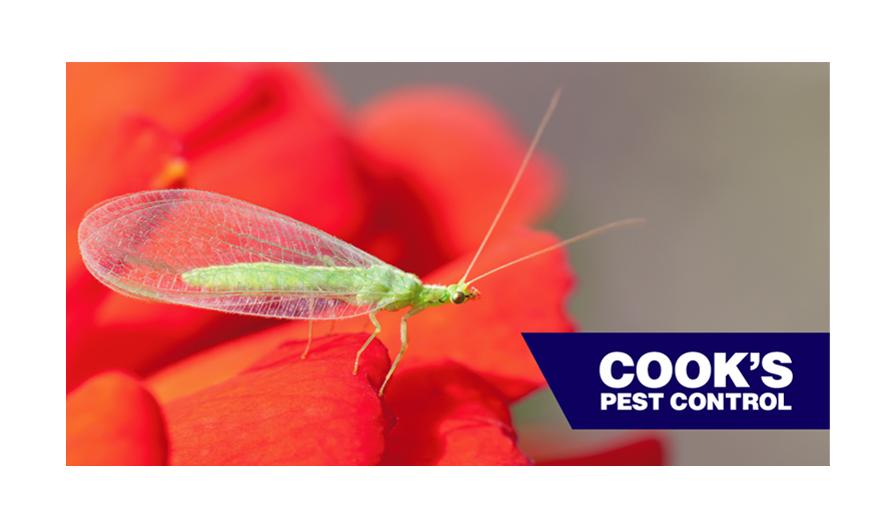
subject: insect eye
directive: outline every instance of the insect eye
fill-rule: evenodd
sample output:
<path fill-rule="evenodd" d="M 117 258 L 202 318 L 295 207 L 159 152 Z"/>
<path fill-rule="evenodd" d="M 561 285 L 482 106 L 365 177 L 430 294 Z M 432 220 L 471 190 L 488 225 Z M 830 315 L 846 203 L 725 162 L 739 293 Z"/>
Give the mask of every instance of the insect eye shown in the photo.
<path fill-rule="evenodd" d="M 458 292 L 453 293 L 451 297 L 451 302 L 454 304 L 462 304 L 466 299 L 467 298 L 465 294 L 461 291 L 456 291 Z"/>

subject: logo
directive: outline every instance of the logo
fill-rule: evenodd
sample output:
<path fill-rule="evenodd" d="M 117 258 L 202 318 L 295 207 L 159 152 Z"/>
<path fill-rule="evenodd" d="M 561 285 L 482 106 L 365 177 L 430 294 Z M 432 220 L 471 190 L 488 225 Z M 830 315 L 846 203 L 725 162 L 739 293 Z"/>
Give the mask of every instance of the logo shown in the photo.
<path fill-rule="evenodd" d="M 829 333 L 525 333 L 524 337 L 571 427 L 582 429 L 829 429 Z"/>

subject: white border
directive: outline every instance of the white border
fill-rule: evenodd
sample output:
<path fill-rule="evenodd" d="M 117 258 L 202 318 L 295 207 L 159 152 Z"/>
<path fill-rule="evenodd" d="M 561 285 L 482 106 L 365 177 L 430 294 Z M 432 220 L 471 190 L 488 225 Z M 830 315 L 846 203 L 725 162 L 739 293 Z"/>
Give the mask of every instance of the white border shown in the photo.
<path fill-rule="evenodd" d="M 749 2 L 738 6 L 713 2 L 616 2 L 605 5 L 577 2 L 369 2 L 347 7 L 341 3 L 271 3 L 257 0 L 229 5 L 219 2 L 71 2 L 67 6 L 5 7 L 3 107 L 4 183 L 3 191 L 4 309 L 3 448 L 6 455 L 4 523 L 181 525 L 290 523 L 343 524 L 348 522 L 454 524 L 667 524 L 840 523 L 890 517 L 886 476 L 891 468 L 891 337 L 883 333 L 892 323 L 891 199 L 891 56 L 884 54 L 889 16 L 852 2 L 850 11 L 830 13 L 826 2 Z M 64 367 L 63 235 L 64 207 L 64 60 L 118 59 L 221 60 L 825 60 L 833 59 L 832 295 L 834 468 L 570 468 L 506 469 L 489 468 L 129 469 L 65 469 L 62 394 Z"/>

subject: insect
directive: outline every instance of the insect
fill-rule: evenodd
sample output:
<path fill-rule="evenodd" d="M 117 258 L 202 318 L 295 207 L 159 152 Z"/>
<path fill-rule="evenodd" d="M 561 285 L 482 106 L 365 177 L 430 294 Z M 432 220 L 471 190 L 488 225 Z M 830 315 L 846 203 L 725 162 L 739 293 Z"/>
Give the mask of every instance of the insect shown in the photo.
<path fill-rule="evenodd" d="M 79 226 L 78 238 L 82 258 L 88 270 L 103 284 L 127 296 L 254 316 L 309 320 L 308 340 L 302 358 L 310 351 L 312 322 L 368 315 L 374 329 L 357 353 L 353 369 L 356 375 L 362 354 L 382 329 L 375 315 L 380 311 L 407 310 L 400 320 L 400 348 L 380 388 L 382 394 L 408 347 L 407 320 L 426 309 L 447 304 L 457 305 L 479 298 L 480 294 L 473 284 L 492 274 L 526 260 L 617 227 L 643 221 L 635 218 L 606 224 L 504 264 L 468 280 L 469 275 L 492 234 L 524 172 L 559 99 L 559 89 L 552 98 L 509 189 L 464 275 L 454 285 L 425 284 L 415 275 L 399 269 L 327 233 L 293 219 L 240 200 L 209 192 L 182 189 L 139 192 L 113 198 L 91 208 Z"/>

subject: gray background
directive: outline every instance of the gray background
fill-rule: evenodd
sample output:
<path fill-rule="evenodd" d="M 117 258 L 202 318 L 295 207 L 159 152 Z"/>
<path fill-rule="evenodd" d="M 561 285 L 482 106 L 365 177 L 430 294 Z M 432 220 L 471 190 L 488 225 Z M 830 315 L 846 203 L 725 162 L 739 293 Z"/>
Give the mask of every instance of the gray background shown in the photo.
<path fill-rule="evenodd" d="M 569 307 L 584 331 L 829 331 L 829 68 L 827 64 L 327 64 L 318 66 L 349 107 L 356 107 L 395 88 L 431 84 L 468 88 L 495 102 L 522 136 L 528 138 L 540 118 L 555 86 L 564 85 L 564 97 L 541 145 L 565 173 L 565 192 L 544 225 L 562 235 L 570 235 L 602 223 L 629 216 L 647 216 L 649 224 L 576 246 L 569 251 L 580 280 Z M 823 431 L 670 431 L 671 461 L 678 464 L 828 464 L 829 432 Z M 588 452 L 597 444 L 637 432 L 570 431 L 549 392 L 539 392 L 513 409 L 523 448 L 537 457 Z"/>

